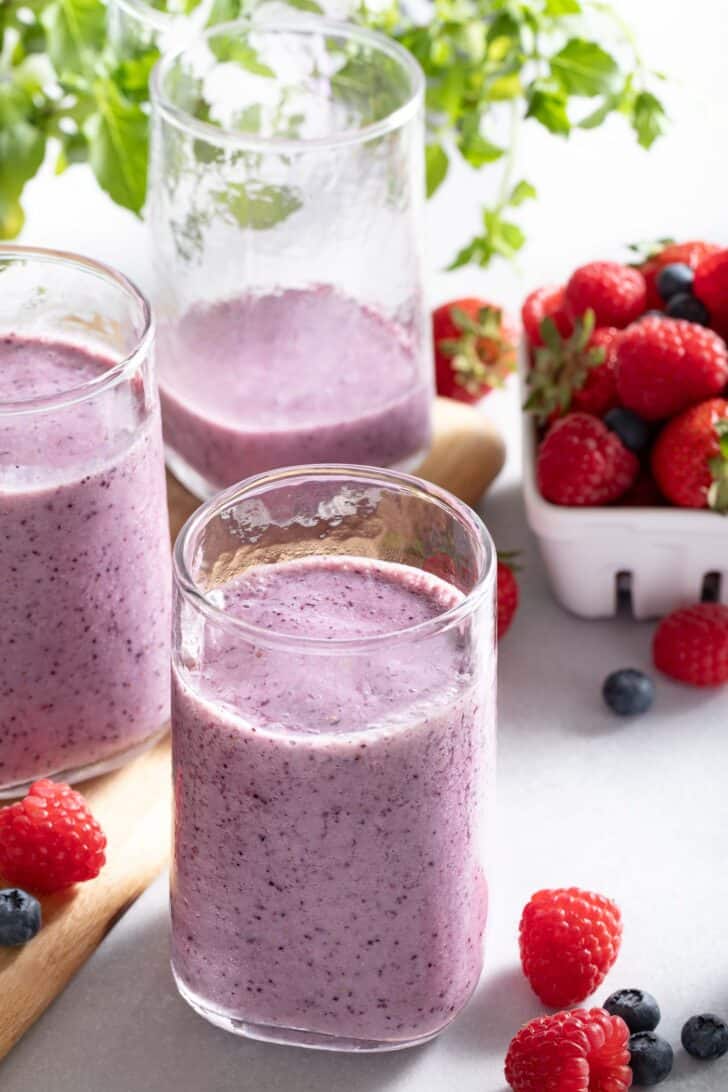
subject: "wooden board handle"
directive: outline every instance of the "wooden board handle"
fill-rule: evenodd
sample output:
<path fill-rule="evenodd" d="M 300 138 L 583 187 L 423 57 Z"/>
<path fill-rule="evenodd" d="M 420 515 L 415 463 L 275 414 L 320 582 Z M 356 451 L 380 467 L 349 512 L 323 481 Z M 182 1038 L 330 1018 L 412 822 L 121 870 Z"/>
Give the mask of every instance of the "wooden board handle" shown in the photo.
<path fill-rule="evenodd" d="M 4 1057 L 94 951 L 121 913 L 146 889 L 168 860 L 170 843 L 171 787 L 169 740 L 165 740 L 120 771 L 97 778 L 83 786 L 83 792 L 108 838 L 107 863 L 97 879 L 65 893 L 41 898 L 44 924 L 36 939 L 19 949 L 0 949 L 0 1059 Z"/>

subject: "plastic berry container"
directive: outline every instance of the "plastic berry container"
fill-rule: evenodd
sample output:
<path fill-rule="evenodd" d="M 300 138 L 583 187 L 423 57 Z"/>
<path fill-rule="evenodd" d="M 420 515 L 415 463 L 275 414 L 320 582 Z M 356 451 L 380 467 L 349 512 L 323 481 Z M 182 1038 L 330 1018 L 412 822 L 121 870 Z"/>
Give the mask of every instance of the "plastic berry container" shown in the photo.
<path fill-rule="evenodd" d="M 728 519 L 714 512 L 674 508 L 612 506 L 587 508 L 557 506 L 542 498 L 536 480 L 537 429 L 531 416 L 523 414 L 523 486 L 528 524 L 536 537 L 554 595 L 562 607 L 583 618 L 611 618 L 626 599 L 636 620 L 661 616 L 686 603 L 709 598 L 728 603 Z M 520 359 L 521 402 L 525 401 L 527 354 L 524 349 Z"/>

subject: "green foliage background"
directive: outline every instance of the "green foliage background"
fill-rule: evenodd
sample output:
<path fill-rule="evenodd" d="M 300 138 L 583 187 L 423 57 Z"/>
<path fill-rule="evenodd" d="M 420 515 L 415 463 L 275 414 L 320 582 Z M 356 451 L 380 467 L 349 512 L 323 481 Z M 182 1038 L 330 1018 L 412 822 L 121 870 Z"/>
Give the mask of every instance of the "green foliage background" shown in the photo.
<path fill-rule="evenodd" d="M 520 204 L 537 196 L 533 182 L 515 179 L 515 130 L 522 122 L 541 125 L 558 139 L 566 138 L 574 128 L 597 129 L 612 114 L 622 115 L 643 147 L 649 148 L 665 129 L 665 111 L 653 88 L 664 77 L 646 69 L 630 32 L 608 3 L 597 0 L 434 0 L 427 23 L 412 19 L 403 0 L 395 0 L 384 10 L 359 5 L 351 17 L 396 39 L 416 57 L 427 75 L 427 188 L 430 196 L 445 182 L 453 159 L 460 157 L 475 170 L 500 170 L 497 198 L 482 209 L 479 232 L 456 253 L 451 266 L 488 265 L 494 257 L 512 258 L 526 241 L 516 217 Z M 149 48 L 119 57 L 107 41 L 105 4 L 100 0 L 0 0 L 0 238 L 14 238 L 23 226 L 22 191 L 43 162 L 49 142 L 55 151 L 57 173 L 75 162 L 87 160 L 101 187 L 119 204 L 140 214 L 145 204 L 148 142 L 148 78 L 157 53 Z M 250 0 L 214 0 L 212 20 L 232 19 L 250 10 Z M 507 140 L 497 139 L 494 119 L 507 108 L 512 122 Z M 317 11 L 316 0 L 295 0 L 294 6 Z M 189 10 L 196 0 L 181 0 Z"/>

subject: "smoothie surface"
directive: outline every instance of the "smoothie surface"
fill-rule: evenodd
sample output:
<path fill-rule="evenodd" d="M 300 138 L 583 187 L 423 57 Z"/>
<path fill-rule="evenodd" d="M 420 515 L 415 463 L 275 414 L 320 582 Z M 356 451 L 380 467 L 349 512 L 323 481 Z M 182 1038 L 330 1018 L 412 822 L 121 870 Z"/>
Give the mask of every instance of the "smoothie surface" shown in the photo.
<path fill-rule="evenodd" d="M 243 712 L 244 721 L 268 728 L 316 734 L 357 732 L 370 728 L 396 724 L 412 704 L 446 702 L 462 682 L 464 653 L 455 629 L 436 638 L 437 657 L 425 655 L 422 643 L 402 633 L 437 618 L 463 600 L 463 593 L 437 577 L 407 565 L 349 556 L 313 556 L 250 569 L 214 592 L 213 600 L 231 618 L 240 619 L 277 639 L 271 644 L 260 642 L 245 629 L 238 633 L 210 627 L 204 666 L 200 675 L 201 693 L 213 701 Z M 337 652 L 336 643 L 389 636 L 394 638 Z M 332 642 L 332 654 L 315 654 L 300 638 Z"/>
<path fill-rule="evenodd" d="M 329 288 L 291 289 L 266 295 L 248 295 L 189 310 L 174 329 L 161 330 L 160 377 L 165 394 L 213 421 L 238 428 L 288 430 L 294 425 L 324 425 L 360 418 L 391 403 L 419 386 L 416 359 L 400 330 L 382 316 Z"/>

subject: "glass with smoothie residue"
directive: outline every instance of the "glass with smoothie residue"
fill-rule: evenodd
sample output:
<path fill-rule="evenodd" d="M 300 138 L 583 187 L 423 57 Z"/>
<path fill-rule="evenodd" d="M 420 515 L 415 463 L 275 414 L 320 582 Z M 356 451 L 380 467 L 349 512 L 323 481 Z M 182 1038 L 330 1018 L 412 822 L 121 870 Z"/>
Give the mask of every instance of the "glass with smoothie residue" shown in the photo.
<path fill-rule="evenodd" d="M 0 710 L 0 796 L 15 795 L 36 778 L 49 775 L 75 781 L 121 764 L 160 735 L 169 717 L 169 645 L 171 570 L 159 404 L 154 382 L 152 321 L 147 301 L 121 274 L 80 256 L 24 247 L 0 247 Z"/>
<path fill-rule="evenodd" d="M 176 543 L 173 639 L 173 750 L 175 813 L 172 913 L 173 970 L 181 994 L 201 1016 L 230 1031 L 257 1039 L 329 1049 L 368 1051 L 398 1049 L 428 1040 L 441 1031 L 465 1005 L 479 980 L 488 903 L 487 856 L 494 785 L 495 727 L 494 549 L 477 515 L 446 492 L 400 473 L 358 467 L 311 465 L 257 476 L 209 501 L 187 522 Z"/>
<path fill-rule="evenodd" d="M 423 231 L 424 186 L 423 75 L 412 55 L 384 36 L 338 21 L 290 12 L 217 26 L 165 55 L 153 73 L 150 220 L 156 267 L 155 307 L 160 322 L 160 382 L 168 463 L 181 481 L 203 498 L 259 471 L 301 463 L 333 461 L 413 469 L 430 444 L 433 375 L 430 333 L 424 296 Z"/>

